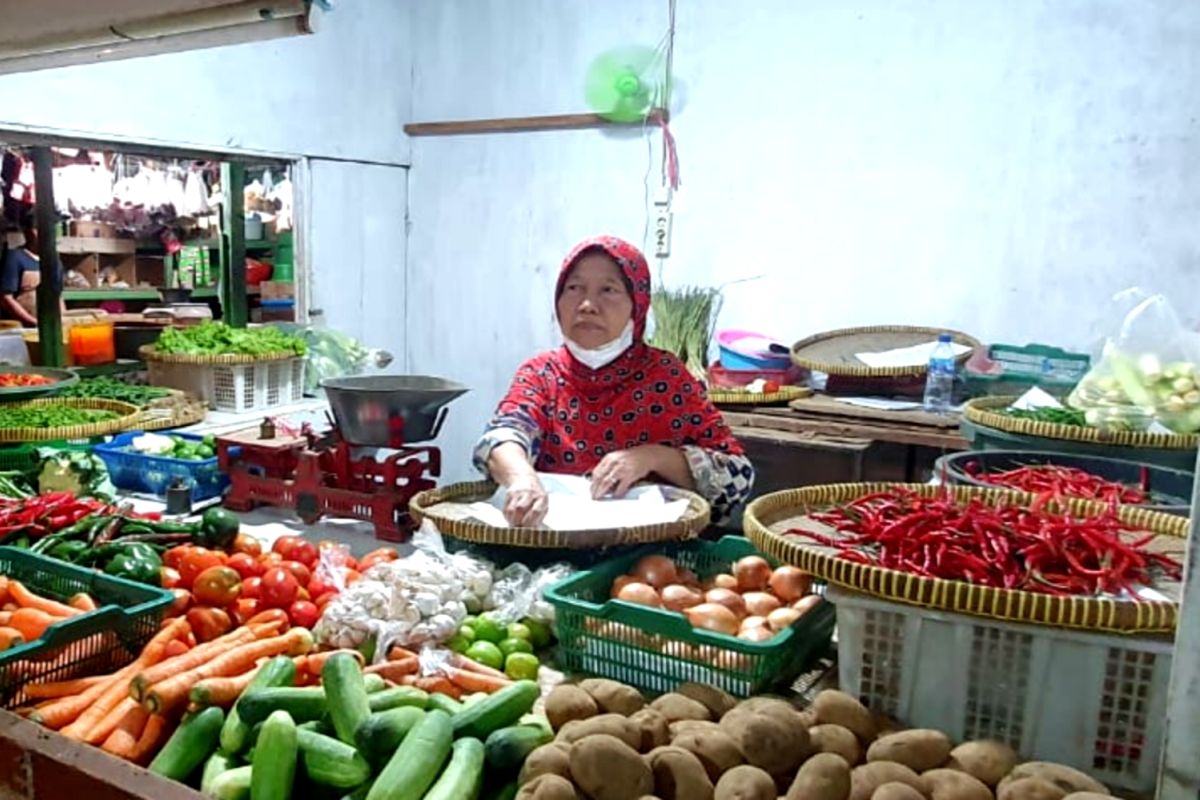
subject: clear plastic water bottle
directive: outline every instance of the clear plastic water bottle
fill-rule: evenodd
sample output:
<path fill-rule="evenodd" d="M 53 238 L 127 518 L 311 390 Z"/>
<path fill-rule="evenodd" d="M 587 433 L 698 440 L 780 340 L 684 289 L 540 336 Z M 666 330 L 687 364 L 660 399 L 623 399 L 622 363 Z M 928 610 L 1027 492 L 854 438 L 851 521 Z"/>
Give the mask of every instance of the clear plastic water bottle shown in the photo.
<path fill-rule="evenodd" d="M 930 356 L 924 394 L 924 410 L 934 413 L 947 413 L 953 403 L 953 392 L 956 368 L 955 356 L 951 344 L 952 340 L 950 334 L 941 334 Z"/>

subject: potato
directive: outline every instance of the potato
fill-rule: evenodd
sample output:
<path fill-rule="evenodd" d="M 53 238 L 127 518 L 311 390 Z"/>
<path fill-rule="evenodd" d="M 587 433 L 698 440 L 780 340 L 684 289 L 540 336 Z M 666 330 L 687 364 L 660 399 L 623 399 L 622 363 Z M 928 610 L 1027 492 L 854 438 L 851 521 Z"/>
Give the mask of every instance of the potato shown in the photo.
<path fill-rule="evenodd" d="M 559 740 L 572 744 L 588 736 L 601 733 L 611 735 L 619 739 L 635 750 L 642 745 L 642 731 L 633 721 L 620 714 L 603 714 L 586 720 L 578 720 L 567 723 L 556 735 Z"/>
<path fill-rule="evenodd" d="M 875 728 L 875 738 L 879 738 L 886 735 L 906 730 L 905 726 L 900 723 L 897 719 L 885 714 L 874 712 L 871 713 Z"/>
<path fill-rule="evenodd" d="M 669 733 L 672 739 L 677 736 L 687 732 L 720 730 L 720 725 L 716 722 L 708 721 L 686 720 L 682 720 L 668 724 Z"/>
<path fill-rule="evenodd" d="M 558 775 L 566 778 L 570 777 L 568 749 L 555 742 L 538 747 L 528 754 L 522 766 L 518 780 L 519 784 L 523 785 L 544 774 Z"/>
<path fill-rule="evenodd" d="M 607 713 L 614 713 L 629 716 L 646 706 L 645 699 L 637 689 L 613 680 L 603 679 L 586 679 L 578 685 L 594 699 L 600 711 Z"/>
<path fill-rule="evenodd" d="M 639 729 L 641 737 L 638 748 L 640 752 L 647 753 L 655 748 L 669 744 L 671 738 L 667 718 L 656 709 L 648 707 L 638 711 L 629 717 L 629 722 L 635 725 Z"/>
<path fill-rule="evenodd" d="M 816 712 L 810 708 L 798 711 L 806 728 L 812 728 L 819 724 L 817 717 Z"/>
<path fill-rule="evenodd" d="M 924 800 L 924 795 L 919 791 L 905 784 L 893 782 L 882 785 L 871 796 L 870 800 Z"/>
<path fill-rule="evenodd" d="M 570 721 L 588 719 L 597 715 L 599 711 L 596 701 L 579 686 L 564 684 L 554 688 L 547 697 L 545 703 L 545 713 L 553 730 L 557 732 Z"/>
<path fill-rule="evenodd" d="M 913 729 L 886 735 L 877 739 L 869 746 L 867 753 L 867 762 L 888 761 L 903 764 L 920 773 L 943 766 L 947 761 L 953 745 L 944 733 L 931 729 Z"/>
<path fill-rule="evenodd" d="M 923 797 L 927 797 L 926 789 L 918 774 L 906 766 L 897 763 L 880 761 L 866 764 L 855 767 L 851 773 L 851 788 L 849 800 L 869 800 L 877 789 L 887 783 L 903 783 L 919 791 Z"/>
<path fill-rule="evenodd" d="M 1081 771 L 1067 766 L 1048 762 L 1026 762 L 1015 767 L 1005 780 L 1016 780 L 1028 777 L 1036 777 L 1054 785 L 1063 790 L 1064 794 L 1079 792 L 1092 792 L 1104 795 L 1109 794 L 1105 786 Z"/>
<path fill-rule="evenodd" d="M 655 791 L 663 800 L 713 800 L 714 786 L 704 766 L 692 752 L 678 747 L 667 746 L 656 748 L 644 757 L 653 772 Z"/>
<path fill-rule="evenodd" d="M 516 800 L 581 800 L 580 795 L 572 782 L 562 776 L 545 774 L 537 777 L 528 783 L 522 785 L 516 796 Z"/>
<path fill-rule="evenodd" d="M 776 800 L 777 793 L 774 779 L 766 772 L 756 767 L 748 765 L 740 765 L 723 774 L 715 787 L 714 800 Z"/>
<path fill-rule="evenodd" d="M 650 704 L 650 708 L 657 710 L 670 722 L 685 720 L 695 720 L 704 721 L 711 720 L 712 716 L 707 706 L 698 701 L 677 693 L 670 693 L 657 698 Z"/>
<path fill-rule="evenodd" d="M 1064 800 L 1114 800 L 1113 796 L 1107 794 L 1103 794 L 1092 792 L 1077 792 L 1068 795 Z"/>
<path fill-rule="evenodd" d="M 811 743 L 815 752 L 824 753 L 834 753 L 841 756 L 851 767 L 855 766 L 861 761 L 863 751 L 857 737 L 849 730 L 839 725 L 827 724 L 812 726 L 809 730 Z"/>
<path fill-rule="evenodd" d="M 951 769 L 934 769 L 924 772 L 921 777 L 932 800 L 993 800 L 992 789 L 976 778 L 963 772 Z"/>
<path fill-rule="evenodd" d="M 872 715 L 859 701 L 847 694 L 836 690 L 824 690 L 818 694 L 814 701 L 813 706 L 819 724 L 837 724 L 852 731 L 862 742 L 869 742 L 875 737 L 876 724 Z"/>
<path fill-rule="evenodd" d="M 737 745 L 726 731 L 719 729 L 712 731 L 704 731 L 686 732 L 673 739 L 672 746 L 683 748 L 696 756 L 704 767 L 711 781 L 716 782 L 724 772 L 746 762 Z"/>
<path fill-rule="evenodd" d="M 728 733 L 743 755 L 747 763 L 760 768 L 772 775 L 794 772 L 811 749 L 807 730 L 799 726 L 798 715 L 795 721 L 796 727 L 790 728 L 777 718 L 764 712 L 754 712 L 738 707 L 724 716 L 720 723 L 721 729 Z"/>
<path fill-rule="evenodd" d="M 571 749 L 569 761 L 572 780 L 591 800 L 622 800 L 652 793 L 654 789 L 654 779 L 650 768 L 635 750 L 617 737 L 606 734 L 594 734 L 576 741 Z"/>
<path fill-rule="evenodd" d="M 701 703 L 709 710 L 712 719 L 718 720 L 736 705 L 736 700 L 732 695 L 716 687 L 691 681 L 680 685 L 677 689 L 677 693 Z"/>
<path fill-rule="evenodd" d="M 800 768 L 786 795 L 786 800 L 847 800 L 851 787 L 851 767 L 841 756 L 831 753 L 820 753 L 807 760 Z"/>
<path fill-rule="evenodd" d="M 1038 778 L 1021 778 L 1019 779 L 1001 781 L 996 792 L 997 800 L 1063 800 L 1066 796 L 1066 792 L 1053 784 Z"/>
<path fill-rule="evenodd" d="M 963 743 L 951 750 L 950 758 L 945 767 L 954 769 L 971 775 L 990 787 L 994 787 L 1017 765 L 1017 755 L 1013 749 L 1003 742 L 982 740 Z"/>

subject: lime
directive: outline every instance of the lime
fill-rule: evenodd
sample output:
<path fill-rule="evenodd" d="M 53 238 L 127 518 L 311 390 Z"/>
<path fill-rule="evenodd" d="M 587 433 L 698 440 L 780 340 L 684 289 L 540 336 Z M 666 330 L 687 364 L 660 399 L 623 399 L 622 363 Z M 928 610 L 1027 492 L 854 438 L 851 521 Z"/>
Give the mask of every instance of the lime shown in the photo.
<path fill-rule="evenodd" d="M 519 622 L 508 624 L 506 631 L 506 638 L 515 639 L 532 640 L 532 636 L 531 629 L 526 625 Z"/>
<path fill-rule="evenodd" d="M 506 627 L 490 616 L 482 615 L 475 623 L 473 627 L 475 631 L 477 640 L 482 640 L 487 642 L 498 643 L 506 638 Z"/>
<path fill-rule="evenodd" d="M 504 670 L 507 676 L 515 680 L 536 680 L 540 664 L 536 656 L 529 653 L 515 652 L 505 660 Z"/>
<path fill-rule="evenodd" d="M 504 655 L 496 645 L 487 641 L 476 641 L 470 645 L 465 654 L 468 657 L 486 666 L 496 669 L 503 668 L 505 661 Z"/>
<path fill-rule="evenodd" d="M 478 637 L 474 628 L 467 625 L 462 625 L 456 635 L 456 639 L 458 637 L 465 638 L 470 643 L 476 641 Z"/>
<path fill-rule="evenodd" d="M 533 646 L 527 639 L 514 638 L 510 638 L 504 640 L 499 643 L 499 649 L 506 658 L 515 652 L 528 653 L 533 653 Z"/>
<path fill-rule="evenodd" d="M 215 454 L 214 449 L 206 445 L 201 445 L 194 451 L 203 458 L 212 458 Z"/>
<path fill-rule="evenodd" d="M 216 446 L 216 436 L 212 434 L 208 434 L 203 437 L 202 441 L 203 445 L 215 450 Z"/>
<path fill-rule="evenodd" d="M 478 621 L 478 616 L 474 615 L 468 615 L 462 621 L 461 625 L 470 627 L 474 628 Z"/>
<path fill-rule="evenodd" d="M 465 654 L 472 644 L 471 640 L 459 634 L 451 638 L 447 643 L 447 647 L 453 652 L 461 654 Z"/>
<path fill-rule="evenodd" d="M 530 630 L 530 639 L 537 651 L 550 645 L 553 639 L 553 635 L 550 627 L 548 624 L 532 619 L 527 619 L 522 622 Z"/>

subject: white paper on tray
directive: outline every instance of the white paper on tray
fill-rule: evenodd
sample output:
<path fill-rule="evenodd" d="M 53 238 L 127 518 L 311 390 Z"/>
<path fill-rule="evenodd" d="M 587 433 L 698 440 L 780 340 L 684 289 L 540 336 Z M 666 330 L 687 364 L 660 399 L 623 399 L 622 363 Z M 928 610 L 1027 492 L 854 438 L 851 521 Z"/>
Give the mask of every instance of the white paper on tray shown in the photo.
<path fill-rule="evenodd" d="M 1033 387 L 1011 404 L 1010 408 L 1017 410 L 1030 411 L 1045 408 L 1063 409 L 1063 406 L 1059 400 L 1038 387 Z"/>
<path fill-rule="evenodd" d="M 870 409 L 892 411 L 903 411 L 918 410 L 922 408 L 922 402 L 892 399 L 880 397 L 850 397 L 834 396 L 835 401 Z"/>
<path fill-rule="evenodd" d="M 880 352 L 872 352 L 856 353 L 855 357 L 870 367 L 875 368 L 917 366 L 923 366 L 928 364 L 933 351 L 939 343 L 931 340 L 931 342 Z M 955 358 L 970 351 L 971 347 L 952 342 L 950 345 Z"/>
<path fill-rule="evenodd" d="M 667 500 L 660 488 L 654 485 L 634 487 L 623 499 L 591 499 L 590 478 L 579 476 L 539 473 L 539 478 L 548 495 L 548 511 L 542 526 L 555 530 L 575 530 L 617 528 L 667 523 L 679 520 L 688 508 L 688 499 Z M 469 505 L 473 515 L 483 523 L 499 528 L 510 528 L 502 513 L 507 491 L 502 487 L 487 501 L 474 502 Z"/>

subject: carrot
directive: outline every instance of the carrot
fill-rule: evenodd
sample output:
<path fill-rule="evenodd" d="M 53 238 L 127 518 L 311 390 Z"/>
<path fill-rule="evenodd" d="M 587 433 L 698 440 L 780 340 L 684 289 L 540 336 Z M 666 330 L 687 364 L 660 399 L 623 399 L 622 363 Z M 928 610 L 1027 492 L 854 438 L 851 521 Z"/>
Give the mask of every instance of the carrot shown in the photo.
<path fill-rule="evenodd" d="M 25 696 L 30 699 L 54 699 L 80 693 L 98 683 L 108 680 L 111 676 L 92 676 L 76 679 L 41 683 L 37 684 L 27 684 L 24 688 Z"/>
<path fill-rule="evenodd" d="M 408 657 L 417 657 L 418 654 L 412 651 L 397 645 L 390 648 L 387 654 L 388 660 L 401 660 Z"/>
<path fill-rule="evenodd" d="M 125 713 L 116 727 L 102 743 L 101 748 L 106 751 L 121 758 L 129 758 L 137 744 L 141 734 L 146 725 L 149 715 L 141 706 L 134 703 L 134 706 Z"/>
<path fill-rule="evenodd" d="M 503 678 L 507 679 L 507 675 L 501 671 L 476 661 L 462 654 L 452 653 L 447 663 L 460 669 L 485 675 L 495 678 Z"/>
<path fill-rule="evenodd" d="M 286 652 L 290 654 L 301 653 L 312 647 L 312 635 L 307 629 L 295 628 L 281 635 L 224 649 L 222 653 L 189 671 L 175 673 L 156 683 L 145 694 L 142 701 L 150 713 L 167 713 L 182 707 L 186 703 L 190 689 L 199 680 L 240 674 L 251 668 L 259 658 L 273 656 Z M 188 658 L 182 655 L 177 661 Z"/>
<path fill-rule="evenodd" d="M 130 695 L 136 700 L 143 701 L 148 690 L 157 683 L 174 675 L 185 673 L 210 661 L 215 655 L 254 640 L 256 635 L 250 628 L 242 627 L 194 648 L 183 654 L 157 664 L 134 677 L 129 686 Z"/>
<path fill-rule="evenodd" d="M 94 701 L 82 711 L 74 721 L 59 731 L 62 735 L 78 740 L 86 740 L 93 728 L 102 723 L 106 717 L 128 694 L 128 682 L 132 676 L 145 667 L 158 662 L 165 645 L 160 641 L 152 641 L 133 663 L 137 667 L 128 672 L 122 671 L 106 684 Z"/>
<path fill-rule="evenodd" d="M 0 611 L 0 625 L 4 626 L 8 626 L 10 624 L 12 613 L 11 611 Z"/>
<path fill-rule="evenodd" d="M 431 693 L 441 693 L 449 696 L 455 699 L 461 699 L 463 695 L 463 691 L 446 677 L 442 676 L 431 676 L 429 677 L 416 677 L 412 684 L 425 691 Z"/>
<path fill-rule="evenodd" d="M 18 630 L 14 628 L 6 626 L 0 626 L 0 652 L 25 643 L 25 636 Z"/>
<path fill-rule="evenodd" d="M 247 688 L 251 680 L 258 671 L 258 666 L 239 675 L 233 676 L 205 678 L 192 685 L 188 696 L 191 702 L 199 706 L 219 705 L 225 707 L 232 705 Z"/>
<path fill-rule="evenodd" d="M 168 719 L 161 715 L 152 714 L 147 717 L 146 723 L 132 751 L 127 757 L 130 761 L 143 765 L 147 764 L 165 741 L 168 733 Z"/>
<path fill-rule="evenodd" d="M 138 706 L 138 702 L 126 696 L 113 706 L 103 718 L 86 733 L 83 740 L 90 744 L 97 745 L 103 743 L 119 726 L 127 714 L 133 711 Z"/>
<path fill-rule="evenodd" d="M 0 604 L 6 604 L 10 602 L 8 594 L 9 579 L 8 576 L 0 576 Z"/>
<path fill-rule="evenodd" d="M 64 621 L 63 617 L 56 616 L 39 609 L 21 607 L 13 612 L 9 622 L 9 627 L 15 628 L 24 636 L 26 641 L 31 641 L 42 636 L 50 625 Z"/>
<path fill-rule="evenodd" d="M 353 649 L 337 649 L 333 650 L 311 653 L 305 656 L 304 669 L 311 674 L 315 676 L 320 676 L 326 662 L 330 656 L 339 653 L 347 653 L 353 656 L 361 668 L 365 662 L 362 653 Z"/>
<path fill-rule="evenodd" d="M 473 693 L 477 692 L 492 693 L 511 685 L 512 681 L 506 678 L 499 678 L 463 669 L 459 669 L 448 665 L 443 665 L 440 669 L 444 672 L 451 682 L 465 693 Z"/>
<path fill-rule="evenodd" d="M 97 605 L 92 597 L 86 593 L 81 592 L 72 596 L 68 601 L 69 606 L 82 612 L 97 611 Z"/>
<path fill-rule="evenodd" d="M 164 659 L 177 657 L 185 653 L 190 649 L 184 642 L 179 639 L 174 639 L 164 645 Z"/>
<path fill-rule="evenodd" d="M 387 680 L 398 681 L 402 676 L 417 674 L 420 669 L 420 662 L 416 656 L 410 658 L 388 661 L 365 668 L 363 672 L 369 674 L 378 674 Z"/>
<path fill-rule="evenodd" d="M 19 581 L 10 579 L 8 585 L 9 596 L 20 606 L 24 608 L 37 609 L 58 617 L 71 617 L 80 614 L 79 610 L 70 606 L 37 594 L 27 588 Z"/>

